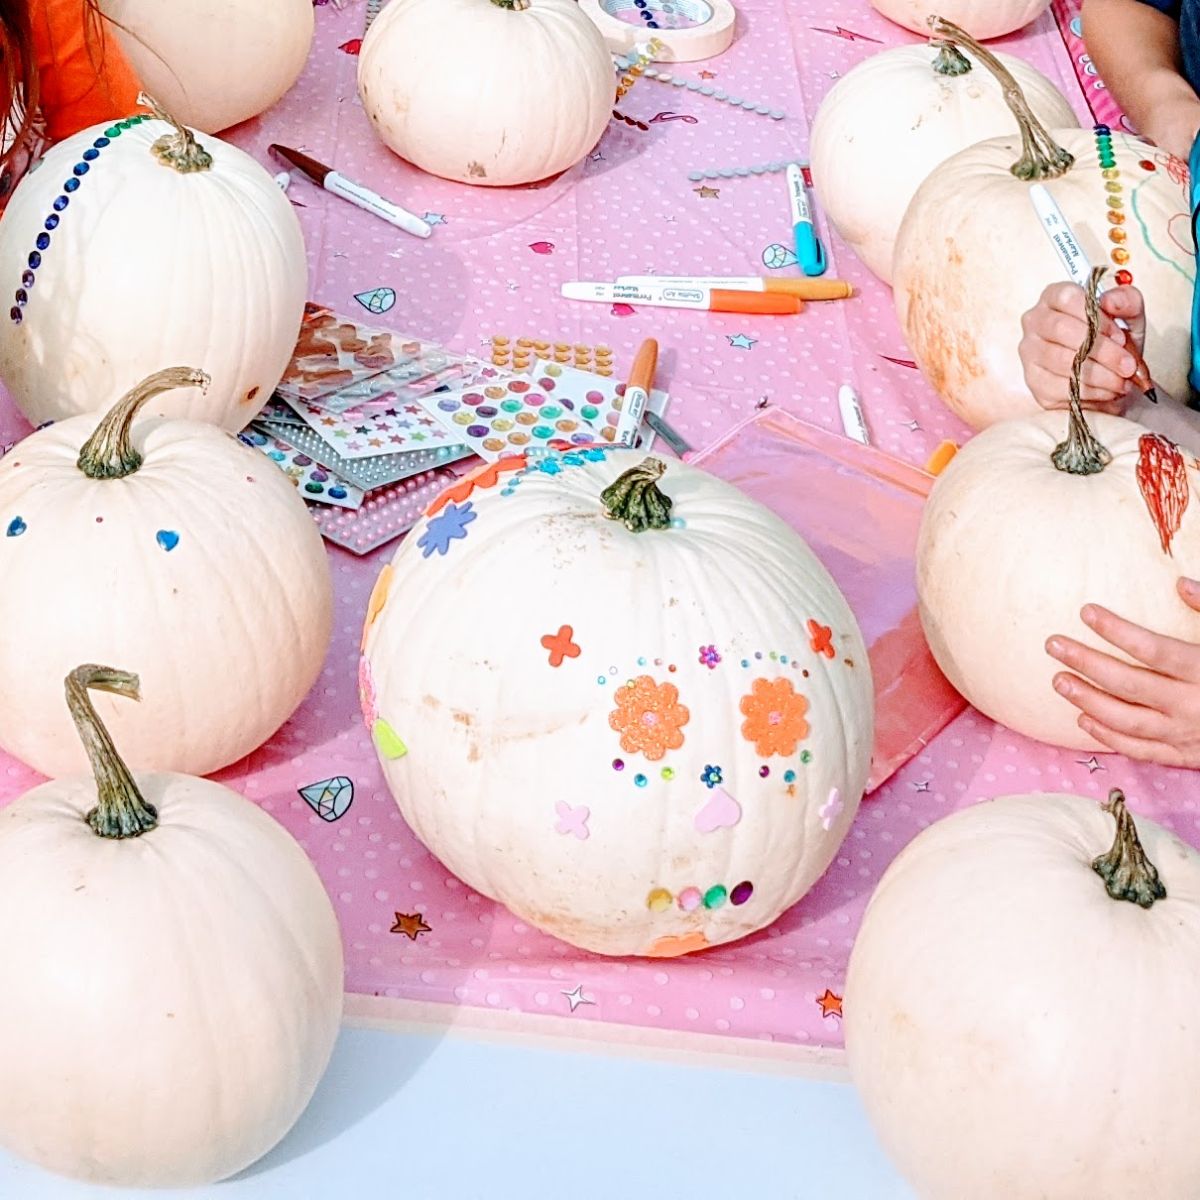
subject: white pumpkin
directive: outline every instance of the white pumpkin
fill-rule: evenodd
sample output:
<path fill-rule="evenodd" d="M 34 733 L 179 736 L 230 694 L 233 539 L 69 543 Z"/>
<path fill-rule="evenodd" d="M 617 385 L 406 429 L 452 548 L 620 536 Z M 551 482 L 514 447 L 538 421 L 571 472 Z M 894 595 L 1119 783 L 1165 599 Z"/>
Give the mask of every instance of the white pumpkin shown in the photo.
<path fill-rule="evenodd" d="M 580 162 L 601 138 L 610 119 L 616 85 L 612 61 L 602 35 L 574 0 L 392 0 L 371 26 L 361 48 L 357 83 L 364 108 L 383 142 L 394 152 L 427 172 L 463 183 L 487 186 L 507 186 L 542 181 Z"/>
<path fill-rule="evenodd" d="M 265 742 L 299 705 L 321 671 L 332 628 L 332 587 L 323 542 L 295 487 L 274 465 L 215 426 L 173 419 L 142 419 L 128 432 L 139 406 L 166 387 L 204 384 L 197 372 L 170 370 L 152 377 L 124 398 L 99 425 L 93 416 L 76 417 L 34 433 L 0 460 L 0 628 L 0 746 L 47 776 L 81 771 L 85 760 L 61 703 L 58 682 L 74 663 L 92 658 L 129 663 L 142 678 L 144 702 L 136 707 L 102 702 L 101 711 L 134 768 L 207 774 L 239 759 Z"/>
<path fill-rule="evenodd" d="M 936 4 L 928 0 L 871 0 L 872 6 L 885 17 L 911 31 L 923 34 L 928 31 L 928 19 L 935 14 L 962 27 L 977 40 L 988 40 L 1001 37 L 1021 29 L 1035 20 L 1050 7 L 1050 0 L 937 0 Z"/>
<path fill-rule="evenodd" d="M 361 683 L 364 709 L 392 793 L 413 831 L 455 874 L 529 923 L 584 949 L 612 955 L 672 956 L 735 940 L 763 928 L 803 896 L 825 870 L 850 826 L 867 778 L 873 730 L 873 694 L 866 650 L 853 614 L 824 568 L 791 528 L 729 485 L 681 463 L 645 460 L 636 452 L 586 449 L 534 461 L 507 459 L 461 482 L 437 500 L 380 576 L 367 613 Z M 483 605 L 501 605 L 502 621 L 486 619 Z"/>
<path fill-rule="evenodd" d="M 1031 146 L 1023 153 L 1021 135 L 991 139 L 958 153 L 935 169 L 917 191 L 905 214 L 896 243 L 892 278 L 897 312 L 914 359 L 947 406 L 976 430 L 1002 419 L 1035 411 L 1018 356 L 1022 315 L 1033 307 L 1046 287 L 1067 274 L 1030 200 L 1030 184 L 1040 180 L 1058 204 L 1091 263 L 1120 269 L 1115 282 L 1132 282 L 1143 292 L 1150 319 L 1144 354 L 1155 382 L 1175 396 L 1186 396 L 1191 354 L 1191 301 L 1196 272 L 1186 165 L 1126 133 L 1111 133 L 1114 167 L 1105 168 L 1095 132 L 1078 130 L 1044 131 L 1018 101 L 1015 114 Z M 1064 170 L 1063 150 L 1074 159 Z"/>
<path fill-rule="evenodd" d="M 236 793 L 213 782 L 178 774 L 129 774 L 89 700 L 88 687 L 137 700 L 138 677 L 104 667 L 85 665 L 67 678 L 68 704 L 95 773 L 43 784 L 0 812 L 0 904 L 7 915 L 0 932 L 6 982 L 0 994 L 0 1146 L 52 1171 L 96 1184 L 157 1188 L 199 1186 L 230 1176 L 256 1161 L 284 1137 L 307 1105 L 328 1064 L 342 1015 L 343 961 L 337 920 L 321 882 L 301 849 L 278 823 Z M 163 736 L 189 737 L 186 726 Z"/>
<path fill-rule="evenodd" d="M 1143 847 L 1118 791 L 1109 798 L 1118 829 L 1095 802 L 1068 795 L 1007 796 L 956 813 L 923 831 L 889 867 L 869 903 L 852 953 L 845 987 L 844 1030 L 851 1075 L 881 1144 L 923 1200 L 1122 1200 L 1135 1196 L 1183 1200 L 1200 1195 L 1200 1140 L 1196 1139 L 1194 1101 L 1200 1089 L 1200 966 L 1200 854 L 1150 820 L 1138 820 Z"/>
<path fill-rule="evenodd" d="M 934 167 L 970 145 L 1014 130 L 1014 120 L 996 77 L 950 45 L 907 45 L 870 56 L 837 81 L 820 105 L 810 133 L 810 157 L 814 187 L 820 207 L 841 237 L 876 276 L 890 284 L 895 239 L 910 200 Z M 1035 114 L 1052 128 L 1078 125 L 1070 105 L 1048 78 L 1018 58 L 998 56 L 1022 87 Z"/>
<path fill-rule="evenodd" d="M 101 11 L 112 21 L 122 47 L 143 85 L 185 124 L 212 134 L 266 112 L 296 83 L 307 61 L 314 35 L 313 0 L 174 0 L 166 5 L 159 0 L 100 0 Z"/>
<path fill-rule="evenodd" d="M 201 146 L 162 120 L 142 116 L 85 131 L 57 145 L 14 192 L 0 225 L 0 278 L 9 300 L 0 316 L 0 377 L 32 425 L 91 411 L 165 362 L 196 362 L 214 381 L 207 395 L 188 388 L 164 398 L 154 411 L 210 421 L 233 431 L 243 428 L 264 406 L 292 357 L 308 292 L 306 252 L 296 215 L 269 173 L 238 148 L 208 137 Z"/>

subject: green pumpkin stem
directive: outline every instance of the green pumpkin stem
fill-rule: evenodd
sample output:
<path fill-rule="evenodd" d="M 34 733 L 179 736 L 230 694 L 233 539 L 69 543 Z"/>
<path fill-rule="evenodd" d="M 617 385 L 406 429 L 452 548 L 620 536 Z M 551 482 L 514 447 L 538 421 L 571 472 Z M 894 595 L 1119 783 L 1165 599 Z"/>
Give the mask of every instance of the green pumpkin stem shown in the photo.
<path fill-rule="evenodd" d="M 629 531 L 637 533 L 647 530 L 659 530 L 669 528 L 671 521 L 672 500 L 658 489 L 658 481 L 666 470 L 665 462 L 650 456 L 643 463 L 626 471 L 602 492 L 601 500 L 605 507 L 605 515 L 610 519 L 621 521 Z"/>
<path fill-rule="evenodd" d="M 933 71 L 941 76 L 952 77 L 957 77 L 968 73 L 973 69 L 970 61 L 952 42 L 944 41 L 934 41 L 940 51 L 932 64 Z"/>
<path fill-rule="evenodd" d="M 490 1 L 498 7 L 514 11 L 522 11 L 530 8 L 531 0 L 492 0 Z"/>
<path fill-rule="evenodd" d="M 1124 795 L 1120 789 L 1113 788 L 1104 809 L 1114 815 L 1116 822 L 1116 836 L 1111 850 L 1093 860 L 1092 868 L 1104 880 L 1108 894 L 1112 899 L 1133 902 L 1146 909 L 1150 908 L 1155 902 L 1166 898 L 1167 892 L 1157 870 L 1147 857 L 1142 846 L 1132 817 L 1126 807 Z"/>
<path fill-rule="evenodd" d="M 89 689 L 100 690 L 135 700 L 139 700 L 139 680 L 136 675 L 102 666 L 87 664 L 76 668 L 65 680 L 66 700 L 79 736 L 89 757 L 96 785 L 97 805 L 86 814 L 86 821 L 95 834 L 103 838 L 120 839 L 139 836 L 155 828 L 158 823 L 157 810 L 143 798 L 131 773 L 120 757 L 88 694 Z"/>
<path fill-rule="evenodd" d="M 180 123 L 151 96 L 144 92 L 138 95 L 138 104 L 148 108 L 156 119 L 163 121 L 172 126 L 172 131 L 159 137 L 151 146 L 152 153 L 162 163 L 181 173 L 193 173 L 209 170 L 213 164 L 212 156 L 197 142 L 193 133 Z"/>
<path fill-rule="evenodd" d="M 1069 384 L 1070 402 L 1067 439 L 1056 447 L 1051 456 L 1055 469 L 1077 475 L 1089 475 L 1101 473 L 1111 461 L 1111 453 L 1096 438 L 1086 420 L 1081 401 L 1081 373 L 1097 338 L 1100 326 L 1099 283 L 1105 272 L 1103 267 L 1092 269 L 1085 292 L 1086 336 L 1074 359 Z"/>
<path fill-rule="evenodd" d="M 142 455 L 132 444 L 130 434 L 133 421 L 144 404 L 155 396 L 176 388 L 194 386 L 206 389 L 211 380 L 204 372 L 191 368 L 170 368 L 156 373 L 143 381 L 123 397 L 103 418 L 80 452 L 77 465 L 84 474 L 93 479 L 110 479 L 123 478 L 137 471 L 142 463 Z"/>
<path fill-rule="evenodd" d="M 1058 145 L 1031 109 L 1019 84 L 998 58 L 958 26 L 936 15 L 929 17 L 927 23 L 937 37 L 968 51 L 992 73 L 1002 87 L 1004 98 L 1018 125 L 1022 141 L 1022 155 L 1011 168 L 1012 174 L 1022 180 L 1031 182 L 1057 178 L 1066 173 L 1075 163 L 1074 155 Z"/>

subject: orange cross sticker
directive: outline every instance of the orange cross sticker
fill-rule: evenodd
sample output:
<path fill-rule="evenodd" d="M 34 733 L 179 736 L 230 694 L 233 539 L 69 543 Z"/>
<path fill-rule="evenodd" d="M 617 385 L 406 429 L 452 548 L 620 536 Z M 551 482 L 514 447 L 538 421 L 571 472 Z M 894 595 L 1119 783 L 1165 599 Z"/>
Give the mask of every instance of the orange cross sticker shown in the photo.
<path fill-rule="evenodd" d="M 541 639 L 541 644 L 549 653 L 549 665 L 556 668 L 562 665 L 565 658 L 575 658 L 580 655 L 581 649 L 573 640 L 573 628 L 569 625 L 563 625 L 556 634 L 546 634 Z"/>
<path fill-rule="evenodd" d="M 810 638 L 810 646 L 814 653 L 821 654 L 830 659 L 835 658 L 835 651 L 832 645 L 832 628 L 821 625 L 813 619 L 808 619 L 807 627 Z"/>

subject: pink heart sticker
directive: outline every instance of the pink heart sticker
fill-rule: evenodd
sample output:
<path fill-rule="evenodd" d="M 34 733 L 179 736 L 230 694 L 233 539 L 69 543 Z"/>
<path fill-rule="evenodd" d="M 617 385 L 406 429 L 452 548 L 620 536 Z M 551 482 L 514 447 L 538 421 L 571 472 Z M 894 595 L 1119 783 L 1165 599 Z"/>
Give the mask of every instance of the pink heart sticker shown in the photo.
<path fill-rule="evenodd" d="M 694 823 L 698 832 L 706 834 L 734 826 L 740 821 L 742 814 L 741 808 L 737 801 L 723 789 L 719 788 L 713 790 L 711 798 L 695 816 Z"/>

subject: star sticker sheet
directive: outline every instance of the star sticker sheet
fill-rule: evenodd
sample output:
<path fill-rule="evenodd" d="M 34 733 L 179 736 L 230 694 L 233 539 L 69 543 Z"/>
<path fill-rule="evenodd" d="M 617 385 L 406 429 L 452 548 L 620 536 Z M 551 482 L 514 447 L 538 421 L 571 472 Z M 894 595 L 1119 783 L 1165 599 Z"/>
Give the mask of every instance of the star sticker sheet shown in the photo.
<path fill-rule="evenodd" d="M 293 407 L 269 414 L 272 437 L 302 437 L 309 458 L 320 430 L 348 481 L 371 486 L 369 454 L 449 441 L 414 396 L 377 404 L 358 395 L 342 413 L 317 404 L 334 389 L 364 385 L 392 368 L 436 377 L 438 356 L 487 357 L 496 331 L 533 328 L 552 343 L 612 347 L 615 380 L 624 379 L 642 339 L 655 336 L 661 347 L 657 385 L 673 397 L 668 419 L 714 471 L 750 490 L 808 536 L 854 602 L 880 678 L 893 680 L 920 667 L 920 644 L 908 633 L 913 585 L 900 528 L 885 548 L 872 531 L 942 440 L 963 441 L 969 432 L 939 403 L 910 360 L 887 289 L 868 274 L 815 213 L 834 275 L 859 290 L 853 301 L 809 304 L 799 317 L 757 317 L 565 302 L 561 283 L 646 273 L 795 274 L 788 195 L 782 174 L 748 169 L 807 154 L 809 123 L 833 81 L 884 48 L 924 41 L 885 21 L 866 0 L 740 0 L 736 41 L 719 59 L 671 66 L 676 76 L 786 113 L 776 120 L 686 87 L 641 78 L 620 106 L 646 130 L 615 123 L 579 167 L 541 185 L 502 189 L 461 187 L 423 174 L 381 147 L 357 100 L 355 78 L 366 0 L 316 6 L 317 38 L 303 78 L 273 110 L 225 135 L 274 173 L 269 143 L 295 145 L 432 221 L 433 237 L 420 241 L 296 177 L 288 190 L 308 243 L 312 334 L 301 376 L 284 382 Z M 672 961 L 603 960 L 535 931 L 453 878 L 415 839 L 388 793 L 359 706 L 358 641 L 372 586 L 394 545 L 364 556 L 330 546 L 338 593 L 334 645 L 313 694 L 269 743 L 218 777 L 286 825 L 317 866 L 342 922 L 350 1011 L 400 1019 L 438 1016 L 536 1038 L 543 1032 L 726 1051 L 737 1057 L 823 1063 L 839 1051 L 846 960 L 869 895 L 888 864 L 927 824 L 990 795 L 1066 790 L 1102 799 L 1117 785 L 1147 814 L 1200 845 L 1200 796 L 1194 774 L 1036 746 L 942 696 L 906 708 L 887 693 L 877 760 L 876 780 L 833 864 L 815 888 L 771 927 L 741 942 Z M 1061 0 L 1023 33 L 992 44 L 1037 66 L 1068 96 L 1082 121 L 1121 121 L 1077 38 L 1078 0 Z M 800 422 L 843 446 L 844 489 L 804 490 L 814 439 L 795 441 Z M 874 448 L 861 456 L 843 438 L 836 397 L 843 383 L 857 389 Z M 0 803 L 42 781 L 0 754 Z M 579 838 L 588 819 L 563 781 L 562 837 Z M 358 512 L 322 505 L 321 521 L 344 525 L 379 512 L 369 491 Z M 442 532 L 472 536 L 467 485 Z M 0 405 L 0 446 L 29 432 L 8 403 Z M 426 475 L 390 485 L 420 504 L 432 500 Z M 497 621 L 487 599 L 463 608 L 462 621 Z M 388 339 L 341 329 L 332 314 L 350 314 Z M 459 487 L 436 450 L 420 465 Z M 547 628 L 555 650 L 571 663 L 571 635 Z"/>

